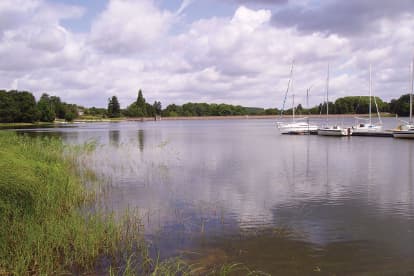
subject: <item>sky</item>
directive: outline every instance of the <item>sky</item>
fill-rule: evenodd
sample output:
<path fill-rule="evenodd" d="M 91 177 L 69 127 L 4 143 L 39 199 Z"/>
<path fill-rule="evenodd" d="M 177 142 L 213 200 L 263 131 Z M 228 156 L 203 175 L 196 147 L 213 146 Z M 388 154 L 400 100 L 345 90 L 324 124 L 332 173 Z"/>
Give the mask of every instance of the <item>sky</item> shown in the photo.
<path fill-rule="evenodd" d="M 226 103 L 245 106 L 270 108 L 282 106 L 292 63 L 294 63 L 293 80 L 290 95 L 295 95 L 295 103 L 306 104 L 306 90 L 311 87 L 309 101 L 312 106 L 325 100 L 328 63 L 330 68 L 329 98 L 332 102 L 338 97 L 369 94 L 369 69 L 371 65 L 373 94 L 388 101 L 409 91 L 409 65 L 414 56 L 414 1 L 408 0 L 216 0 L 0 0 L 0 89 L 14 89 L 32 91 L 38 99 L 42 93 L 59 96 L 63 101 L 85 106 L 106 107 L 109 96 L 116 95 L 124 109 L 135 100 L 140 88 L 148 102 L 161 101 L 163 108 L 172 103 L 181 104 L 190 102 Z"/>

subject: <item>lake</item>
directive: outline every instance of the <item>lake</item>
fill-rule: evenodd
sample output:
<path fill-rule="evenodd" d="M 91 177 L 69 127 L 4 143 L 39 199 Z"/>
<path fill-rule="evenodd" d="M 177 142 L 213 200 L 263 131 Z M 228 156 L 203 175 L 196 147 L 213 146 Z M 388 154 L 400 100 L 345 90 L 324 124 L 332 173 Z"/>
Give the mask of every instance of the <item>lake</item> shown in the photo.
<path fill-rule="evenodd" d="M 143 219 L 146 233 L 154 252 L 159 252 L 162 258 L 180 255 L 194 262 L 209 264 L 224 262 L 242 262 L 250 268 L 276 275 L 307 275 L 315 273 L 320 275 L 377 274 L 393 275 L 414 273 L 414 157 L 414 141 L 389 138 L 359 137 L 281 136 L 273 120 L 255 120 L 164 121 L 154 122 L 88 123 L 55 128 L 23 129 L 17 131 L 60 136 L 68 143 L 74 144 L 95 141 L 99 144 L 95 151 L 82 157 L 82 161 L 103 179 L 109 190 L 105 205 L 119 213 L 128 208 L 136 208 Z M 384 124 L 391 129 L 397 124 L 394 118 L 384 118 Z M 337 119 L 352 126 L 354 119 Z"/>

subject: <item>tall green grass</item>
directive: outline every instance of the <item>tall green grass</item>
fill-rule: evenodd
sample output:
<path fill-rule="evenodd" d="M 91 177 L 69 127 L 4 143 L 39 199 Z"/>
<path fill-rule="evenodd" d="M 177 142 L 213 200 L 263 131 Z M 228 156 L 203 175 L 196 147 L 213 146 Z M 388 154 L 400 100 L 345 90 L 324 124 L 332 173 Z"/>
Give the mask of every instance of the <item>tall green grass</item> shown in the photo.
<path fill-rule="evenodd" d="M 77 173 L 75 164 L 64 153 L 65 147 L 60 140 L 46 138 L 36 139 L 0 132 L 0 274 L 54 274 L 68 272 L 86 272 L 95 270 L 97 260 L 102 256 L 109 256 L 115 253 L 120 239 L 121 231 L 112 218 L 98 212 L 88 212 L 86 207 L 94 196 L 84 188 Z"/>

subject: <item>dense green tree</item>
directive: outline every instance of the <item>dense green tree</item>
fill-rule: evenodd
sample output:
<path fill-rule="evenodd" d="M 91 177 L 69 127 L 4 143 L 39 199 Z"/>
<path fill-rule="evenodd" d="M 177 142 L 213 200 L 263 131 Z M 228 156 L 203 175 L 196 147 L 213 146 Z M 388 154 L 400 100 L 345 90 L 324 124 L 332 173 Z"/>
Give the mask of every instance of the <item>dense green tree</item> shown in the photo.
<path fill-rule="evenodd" d="M 62 119 L 64 119 L 66 114 L 66 109 L 64 103 L 62 103 L 60 98 L 56 96 L 50 96 L 50 98 L 49 98 L 55 112 L 56 117 Z"/>
<path fill-rule="evenodd" d="M 127 107 L 125 111 L 124 112 L 125 116 L 130 117 L 140 117 L 153 116 L 154 112 L 153 107 L 152 105 L 148 104 L 143 96 L 142 90 L 139 90 L 137 100 Z"/>
<path fill-rule="evenodd" d="M 66 111 L 64 112 L 65 116 L 64 119 L 69 122 L 70 122 L 77 118 L 78 116 L 78 107 L 74 104 L 68 104 L 64 103 L 63 105 L 63 109 Z"/>
<path fill-rule="evenodd" d="M 143 95 L 141 88 L 138 93 L 137 102 L 136 100 L 137 106 L 142 108 L 145 107 L 145 102 L 146 104 L 145 97 L 144 99 Z"/>
<path fill-rule="evenodd" d="M 340 98 L 335 101 L 335 114 L 347 114 L 351 113 L 364 114 L 369 113 L 369 96 L 351 96 L 347 97 Z M 378 97 L 372 97 L 372 105 L 371 110 L 373 113 L 378 111 L 377 110 L 375 105 L 375 101 L 377 101 L 379 112 L 387 112 L 389 109 L 388 104 L 384 102 Z"/>
<path fill-rule="evenodd" d="M 120 105 L 118 100 L 116 96 L 112 96 L 112 98 L 108 99 L 108 104 L 107 113 L 109 117 L 113 118 L 120 117 L 121 113 Z"/>
<path fill-rule="evenodd" d="M 406 95 L 402 95 L 399 99 L 395 99 L 391 100 L 389 107 L 389 108 L 391 112 L 396 114 L 399 116 L 409 116 L 410 108 L 410 94 L 404 94 Z"/>
<path fill-rule="evenodd" d="M 146 103 L 145 106 L 146 116 L 149 117 L 155 117 L 156 113 L 155 114 L 155 110 L 153 106 L 154 105 L 152 105 L 148 103 Z"/>
<path fill-rule="evenodd" d="M 47 93 L 42 95 L 37 104 L 35 98 L 30 92 L 22 91 L 6 91 L 2 90 L 0 93 L 0 122 L 34 122 L 38 120 L 48 122 L 54 121 L 56 117 L 63 119 L 67 117 L 68 112 L 73 113 L 68 117 L 77 118 L 77 109 L 76 105 L 69 105 L 61 101 L 59 97 L 53 96 L 49 96 Z"/>
<path fill-rule="evenodd" d="M 25 91 L 11 91 L 20 112 L 19 112 L 18 116 L 15 121 L 18 122 L 35 122 L 38 118 L 38 114 L 36 106 L 36 100 L 32 93 Z"/>
<path fill-rule="evenodd" d="M 55 112 L 53 103 L 50 98 L 48 94 L 44 93 L 41 97 L 37 105 L 38 113 L 39 111 L 39 117 L 40 121 L 45 122 L 52 122 L 55 120 L 56 114 Z"/>
<path fill-rule="evenodd" d="M 135 102 L 130 105 L 129 105 L 125 111 L 125 116 L 130 117 L 144 117 L 145 115 L 142 110 L 143 109 L 138 108 L 137 103 Z"/>
<path fill-rule="evenodd" d="M 162 115 L 165 117 L 174 117 L 181 116 L 182 112 L 182 107 L 174 104 L 171 104 L 167 106 L 167 108 L 162 111 Z"/>
<path fill-rule="evenodd" d="M 161 115 L 162 110 L 162 106 L 160 101 L 155 101 L 153 105 L 153 109 L 156 115 Z"/>
<path fill-rule="evenodd" d="M 138 110 L 136 111 L 140 114 L 144 114 L 141 117 L 147 116 L 147 109 L 146 111 L 147 104 L 142 92 L 141 88 L 138 93 L 137 101 L 136 102 L 136 106 Z"/>
<path fill-rule="evenodd" d="M 4 123 L 15 122 L 20 112 L 19 107 L 16 102 L 12 94 L 9 92 L 2 90 L 0 90 L 0 122 Z"/>
<path fill-rule="evenodd" d="M 245 115 L 262 115 L 266 114 L 265 108 L 258 108 L 237 106 L 226 104 L 217 104 L 197 103 L 193 103 L 189 102 L 180 106 L 173 104 L 167 106 L 167 108 L 162 111 L 162 115 L 166 117 L 183 116 L 229 116 L 236 115 L 240 116 Z"/>
<path fill-rule="evenodd" d="M 276 115 L 280 114 L 280 110 L 279 110 L 276 108 L 270 108 L 265 110 L 265 115 Z"/>
<path fill-rule="evenodd" d="M 85 111 L 85 115 L 100 116 L 105 117 L 107 114 L 107 108 L 102 108 L 92 107 L 90 108 L 86 108 Z"/>

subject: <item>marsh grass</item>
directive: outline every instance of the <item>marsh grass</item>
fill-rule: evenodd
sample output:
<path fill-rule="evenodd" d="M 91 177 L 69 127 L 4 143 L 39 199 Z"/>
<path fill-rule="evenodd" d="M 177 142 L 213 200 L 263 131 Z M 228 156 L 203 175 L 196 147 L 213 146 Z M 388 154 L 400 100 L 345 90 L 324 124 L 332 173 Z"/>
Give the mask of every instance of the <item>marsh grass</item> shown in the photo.
<path fill-rule="evenodd" d="M 74 163 L 64 153 L 65 147 L 60 140 L 47 138 L 39 138 L 35 139 L 16 135 L 12 133 L 0 133 L 0 271 L 4 274 L 55 274 L 67 272 L 84 272 L 93 271 L 97 260 L 102 256 L 108 256 L 115 255 L 122 236 L 121 228 L 115 223 L 111 215 L 103 214 L 96 210 L 92 212 L 85 211 L 85 207 L 95 198 L 93 192 L 87 191 L 81 182 Z"/>

